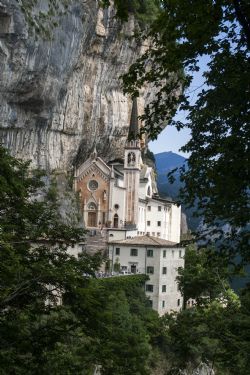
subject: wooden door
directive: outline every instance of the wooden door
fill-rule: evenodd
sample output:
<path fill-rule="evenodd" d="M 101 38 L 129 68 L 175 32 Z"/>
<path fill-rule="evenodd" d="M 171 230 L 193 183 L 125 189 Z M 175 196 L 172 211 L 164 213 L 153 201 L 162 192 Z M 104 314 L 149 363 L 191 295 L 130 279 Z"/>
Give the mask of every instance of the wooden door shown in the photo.
<path fill-rule="evenodd" d="M 89 212 L 88 215 L 88 226 L 91 227 L 96 227 L 97 220 L 97 216 L 96 212 Z"/>

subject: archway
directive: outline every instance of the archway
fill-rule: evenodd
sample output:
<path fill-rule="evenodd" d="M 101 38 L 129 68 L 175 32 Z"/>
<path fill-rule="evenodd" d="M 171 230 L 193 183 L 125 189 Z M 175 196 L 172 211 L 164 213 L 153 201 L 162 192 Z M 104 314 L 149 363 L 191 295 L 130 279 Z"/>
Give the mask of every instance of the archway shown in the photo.
<path fill-rule="evenodd" d="M 118 214 L 115 214 L 114 217 L 113 222 L 113 226 L 114 228 L 118 228 L 119 219 Z"/>

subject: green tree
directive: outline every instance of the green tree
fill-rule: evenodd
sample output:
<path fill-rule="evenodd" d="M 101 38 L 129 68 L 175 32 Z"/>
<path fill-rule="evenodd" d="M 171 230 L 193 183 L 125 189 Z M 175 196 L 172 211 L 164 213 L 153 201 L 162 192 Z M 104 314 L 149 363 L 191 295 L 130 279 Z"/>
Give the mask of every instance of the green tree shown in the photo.
<path fill-rule="evenodd" d="M 114 270 L 115 272 L 119 272 L 120 271 L 120 267 L 119 258 L 116 258 L 114 265 Z"/>
<path fill-rule="evenodd" d="M 188 246 L 185 252 L 185 268 L 179 267 L 178 272 L 177 281 L 181 292 L 184 298 L 184 308 L 186 308 L 187 299 L 195 299 L 197 304 L 206 304 L 213 301 L 215 299 L 219 299 L 229 288 L 229 273 L 228 264 L 224 257 L 221 257 L 216 250 L 206 248 L 197 250 L 196 246 Z"/>
<path fill-rule="evenodd" d="M 190 298 L 196 299 L 195 305 L 189 306 L 178 313 L 166 314 L 162 319 L 165 326 L 165 337 L 164 346 L 170 365 L 169 374 L 176 374 L 181 369 L 187 369 L 191 372 L 202 363 L 208 363 L 218 374 L 227 375 L 245 374 L 248 370 L 249 360 L 248 348 L 250 342 L 249 335 L 250 323 L 248 307 L 250 294 L 249 287 L 245 288 L 240 297 L 235 294 L 229 286 L 228 279 L 228 265 L 224 258 L 212 250 L 204 249 L 198 250 L 191 246 L 186 252 L 185 261 L 185 268 L 179 268 L 177 280 L 185 302 Z"/>
<path fill-rule="evenodd" d="M 230 251 L 233 255 L 241 249 L 242 258 L 249 261 L 249 249 L 248 244 L 249 232 L 246 228 L 249 218 L 249 112 L 250 71 L 249 56 L 250 40 L 249 3 L 243 0 L 227 1 L 229 0 L 212 1 L 162 0 L 160 13 L 145 36 L 152 42 L 149 48 L 130 68 L 128 74 L 123 77 L 125 92 L 136 96 L 144 84 L 153 85 L 156 92 L 155 99 L 147 105 L 143 116 L 144 124 L 142 131 L 147 133 L 151 138 L 155 138 L 161 130 L 161 124 L 168 121 L 179 129 L 186 127 L 190 129 L 191 139 L 181 150 L 191 153 L 187 165 L 181 168 L 181 179 L 185 183 L 181 196 L 182 202 L 193 207 L 196 202 L 198 216 L 203 214 L 206 231 L 209 232 L 224 225 L 223 232 L 216 232 L 219 239 L 224 236 L 220 244 L 224 252 Z M 199 93 L 195 104 L 191 101 L 195 90 L 191 89 L 192 73 L 199 70 L 199 60 L 203 55 L 209 59 L 207 70 L 203 75 L 205 82 Z M 188 112 L 185 122 L 171 120 L 178 107 Z"/>
<path fill-rule="evenodd" d="M 78 257 L 72 256 L 66 251 L 68 247 L 83 238 L 83 230 L 77 228 L 74 223 L 61 222 L 54 186 L 52 191 L 45 188 L 40 172 L 30 173 L 29 164 L 13 158 L 4 149 L 0 147 L 0 374 L 45 374 L 52 373 L 56 375 L 77 374 L 92 375 L 96 365 L 100 365 L 103 374 L 148 374 L 150 351 L 154 336 L 151 324 L 157 326 L 158 317 L 149 307 L 142 288 L 145 279 L 141 276 L 124 277 L 122 282 L 95 279 L 95 272 L 98 268 L 102 259 L 101 255 L 90 256 L 83 252 Z"/>
<path fill-rule="evenodd" d="M 169 374 L 176 374 L 179 369 L 189 368 L 190 370 L 195 368 L 201 363 L 208 363 L 211 369 L 221 375 L 246 375 L 249 371 L 249 335 L 250 323 L 248 307 L 249 303 L 249 289 L 246 289 L 244 295 L 239 299 L 233 292 L 227 293 L 227 298 L 223 304 L 215 300 L 208 304 L 201 306 L 196 306 L 189 309 L 183 310 L 178 314 L 172 313 L 163 317 L 166 328 L 165 350 L 168 354 L 169 362 L 173 363 Z"/>
<path fill-rule="evenodd" d="M 114 5 L 117 10 L 116 17 L 123 21 L 127 21 L 130 14 L 134 14 L 141 26 L 149 26 L 152 21 L 156 18 L 159 12 L 160 6 L 160 0 L 146 0 L 148 1 L 142 0 L 114 0 Z M 100 3 L 103 7 L 108 7 L 112 3 L 108 0 L 101 0 Z"/>

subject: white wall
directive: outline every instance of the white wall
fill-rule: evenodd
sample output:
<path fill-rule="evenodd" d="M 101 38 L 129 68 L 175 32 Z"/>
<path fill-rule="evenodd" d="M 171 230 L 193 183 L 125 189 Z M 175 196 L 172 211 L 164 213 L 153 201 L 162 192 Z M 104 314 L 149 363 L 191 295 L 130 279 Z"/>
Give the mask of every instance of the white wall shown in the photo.
<path fill-rule="evenodd" d="M 173 205 L 172 203 L 170 213 L 170 220 L 169 225 L 170 223 L 169 230 L 169 240 L 173 242 L 179 243 L 180 241 L 180 237 L 181 217 L 181 206 Z"/>
<path fill-rule="evenodd" d="M 131 269 L 131 265 L 136 265 L 138 273 L 146 273 L 148 265 L 154 267 L 154 274 L 149 274 L 150 280 L 145 283 L 153 285 L 153 292 L 146 292 L 147 295 L 153 303 L 153 308 L 161 315 L 172 310 L 177 312 L 182 306 L 183 301 L 180 293 L 178 290 L 176 279 L 178 267 L 184 267 L 184 261 L 183 257 L 185 252 L 185 248 L 169 248 L 144 246 L 111 244 L 113 245 L 109 245 L 109 256 L 113 264 L 115 263 L 117 259 L 121 267 L 126 267 L 129 272 Z M 133 248 L 138 250 L 138 256 L 131 256 L 130 250 Z M 147 257 L 147 251 L 147 250 L 153 250 L 153 257 Z M 167 267 L 167 275 L 162 274 L 162 267 Z M 116 255 L 116 248 L 120 248 L 120 255 Z M 162 292 L 162 285 L 166 285 L 166 292 Z M 166 257 L 163 257 L 163 251 L 166 250 Z M 162 302 L 165 301 L 165 306 L 163 307 Z"/>
<path fill-rule="evenodd" d="M 113 227 L 113 218 L 116 213 L 118 214 L 119 218 L 119 227 L 121 227 L 124 225 L 125 217 L 125 205 L 126 189 L 115 186 L 111 186 L 110 196 L 109 209 L 111 210 L 109 213 L 110 220 L 112 220 L 112 224 L 111 224 Z M 116 209 L 114 208 L 115 204 L 118 204 L 120 208 Z"/>

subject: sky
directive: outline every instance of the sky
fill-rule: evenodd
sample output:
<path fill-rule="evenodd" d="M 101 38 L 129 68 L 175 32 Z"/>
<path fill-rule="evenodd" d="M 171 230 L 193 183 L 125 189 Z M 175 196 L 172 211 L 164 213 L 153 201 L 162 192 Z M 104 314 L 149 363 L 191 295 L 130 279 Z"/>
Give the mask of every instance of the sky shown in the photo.
<path fill-rule="evenodd" d="M 184 129 L 177 131 L 175 127 L 171 126 L 167 126 L 160 134 L 156 140 L 149 143 L 149 149 L 155 154 L 163 152 L 171 151 L 185 157 L 189 157 L 189 154 L 179 151 L 181 147 L 187 143 L 190 138 L 190 133 L 189 129 Z M 203 72 L 207 69 L 207 64 L 209 60 L 209 56 L 205 56 L 200 59 L 199 65 L 200 67 L 200 71 L 194 73 L 193 80 L 190 86 L 189 91 L 190 91 L 191 103 L 194 103 L 197 97 L 197 95 L 201 89 L 204 83 L 204 79 L 202 76 Z M 186 113 L 177 111 L 175 118 L 181 121 L 185 122 Z"/>

